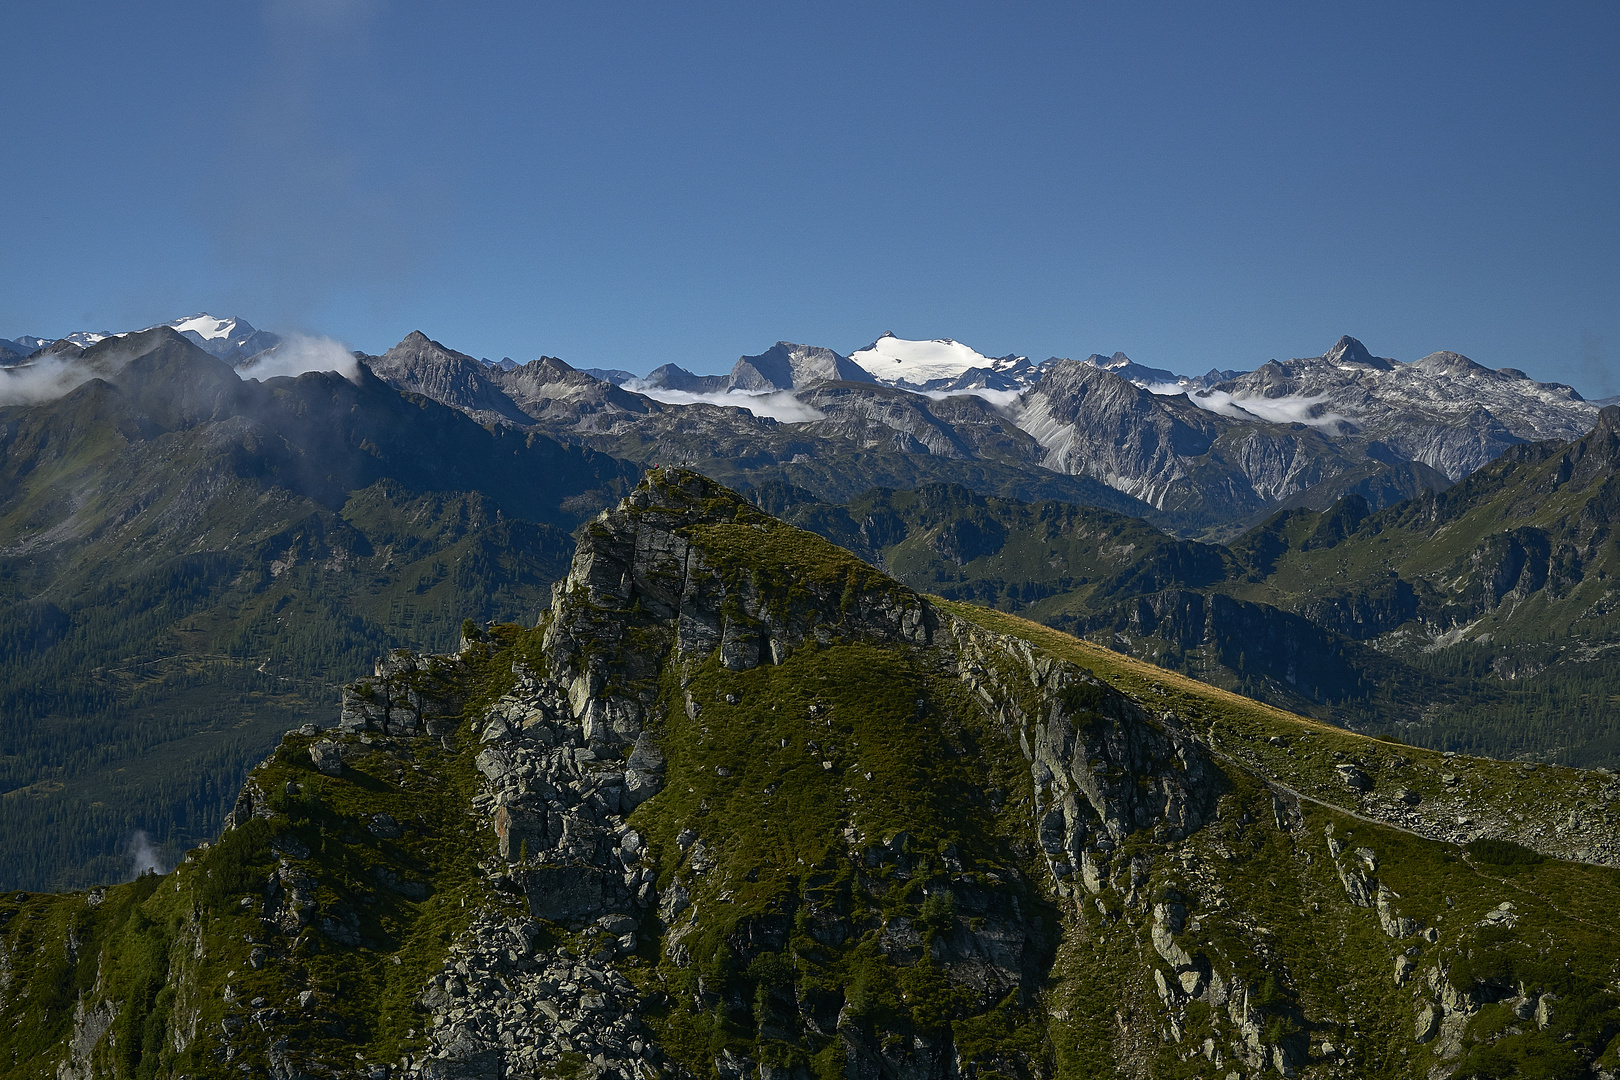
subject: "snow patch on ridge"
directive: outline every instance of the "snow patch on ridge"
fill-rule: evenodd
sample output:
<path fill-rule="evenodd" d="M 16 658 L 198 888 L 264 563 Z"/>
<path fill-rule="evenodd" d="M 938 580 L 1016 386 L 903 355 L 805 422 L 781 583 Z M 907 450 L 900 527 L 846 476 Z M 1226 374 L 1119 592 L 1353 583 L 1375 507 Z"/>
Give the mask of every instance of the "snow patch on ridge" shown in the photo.
<path fill-rule="evenodd" d="M 158 325 L 166 325 L 182 333 L 189 331 L 197 334 L 204 339 L 211 340 L 231 337 L 236 331 L 239 323 L 236 318 L 220 319 L 204 313 Z"/>

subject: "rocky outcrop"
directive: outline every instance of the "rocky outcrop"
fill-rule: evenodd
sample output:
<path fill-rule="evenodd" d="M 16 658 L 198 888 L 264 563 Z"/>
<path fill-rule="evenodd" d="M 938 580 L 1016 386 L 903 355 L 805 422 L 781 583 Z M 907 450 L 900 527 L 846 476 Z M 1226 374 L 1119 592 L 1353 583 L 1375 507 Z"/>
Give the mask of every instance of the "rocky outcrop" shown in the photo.
<path fill-rule="evenodd" d="M 1492 371 L 1456 353 L 1438 352 L 1409 364 L 1374 356 L 1356 339 L 1344 336 L 1322 357 L 1269 363 L 1252 372 L 1218 384 L 1212 391 L 1235 399 L 1240 408 L 1247 399 L 1263 405 L 1284 401 L 1312 403 L 1322 414 L 1343 417 L 1343 433 L 1380 446 L 1406 460 L 1420 462 L 1455 480 L 1491 461 L 1512 445 L 1528 441 L 1577 438 L 1592 426 L 1597 410 L 1566 385 L 1535 382 L 1513 368 Z"/>
<path fill-rule="evenodd" d="M 830 349 L 782 341 L 760 355 L 741 357 L 731 371 L 727 388 L 753 392 L 799 389 L 816 382 L 833 381 L 876 383 L 875 379 L 859 365 Z"/>
<path fill-rule="evenodd" d="M 963 683 L 991 709 L 1030 762 L 1040 842 L 1060 896 L 1067 896 L 1088 881 L 1118 877 L 1130 892 L 1126 867 L 1111 873 L 1111 854 L 1128 835 L 1147 829 L 1161 841 L 1184 837 L 1212 814 L 1211 766 L 1202 748 L 1183 730 L 1173 713 L 1154 718 L 1076 666 L 1034 652 L 1026 642 L 988 633 L 959 619 L 948 626 L 956 641 L 958 670 Z M 1035 693 L 1033 709 L 1017 703 L 1031 689 Z"/>
<path fill-rule="evenodd" d="M 1174 487 L 1188 483 L 1190 461 L 1208 453 L 1217 438 L 1230 424 L 1183 402 L 1160 399 L 1109 371 L 1067 360 L 1051 366 L 1037 385 L 1024 397 L 1018 425 L 1034 437 L 1045 450 L 1041 465 L 1054 471 L 1090 475 L 1157 507 L 1164 506 Z"/>
<path fill-rule="evenodd" d="M 566 579 L 557 586 L 544 646 L 554 680 L 566 680 L 569 707 L 584 725 L 587 739 L 612 745 L 633 743 L 656 696 L 653 682 L 664 647 L 672 647 L 677 656 L 698 658 L 718 648 L 722 665 L 737 671 L 780 660 L 806 641 L 831 642 L 834 638 L 928 645 L 937 622 L 930 609 L 910 590 L 872 574 L 876 588 L 855 594 L 850 605 L 843 604 L 844 580 L 814 581 L 785 566 L 788 577 L 770 580 L 757 568 L 731 569 L 711 562 L 712 556 L 681 533 L 699 526 L 765 527 L 763 514 L 750 524 L 751 508 L 700 474 L 659 469 L 614 511 L 605 512 L 589 525 Z M 621 644 L 632 625 L 649 635 L 640 649 L 600 648 L 601 643 Z"/>
<path fill-rule="evenodd" d="M 636 950 L 636 931 L 656 901 L 652 869 L 642 864 L 643 839 L 623 821 L 638 799 L 650 797 L 661 784 L 650 746 L 633 766 L 617 754 L 598 760 L 582 718 L 574 714 L 563 688 L 519 668 L 514 688 L 489 707 L 472 730 L 482 743 L 475 762 L 483 780 L 473 808 L 498 838 L 498 858 L 482 868 L 492 886 L 524 897 L 527 918 L 496 907 L 479 913 L 422 994 L 433 1052 L 407 1063 L 408 1075 L 441 1080 L 464 1077 L 548 1074 L 567 1069 L 569 1059 L 593 1062 L 593 1075 L 618 1080 L 656 1077 L 661 1057 L 638 1017 L 643 1002 L 613 961 Z M 537 946 L 542 925 L 563 926 L 596 944 L 588 955 L 576 958 Z"/>
<path fill-rule="evenodd" d="M 506 918 L 492 912 L 481 914 L 446 959 L 445 968 L 430 980 L 419 1001 L 429 1015 L 431 1052 L 405 1059 L 402 1074 L 432 1080 L 455 1080 L 549 1075 L 583 1065 L 595 1076 L 616 1080 L 650 1080 L 668 1067 L 640 1018 L 641 996 L 623 974 L 599 957 L 574 959 L 537 947 L 541 929 L 533 921 Z M 605 923 L 599 928 L 609 941 L 616 927 Z"/>
<path fill-rule="evenodd" d="M 379 379 L 400 390 L 423 395 L 468 413 L 481 422 L 526 425 L 534 422 L 502 389 L 497 371 L 468 355 L 458 352 L 430 339 L 420 331 L 414 331 L 381 356 L 369 357 L 364 362 Z"/>
<path fill-rule="evenodd" d="M 1024 468 L 1037 467 L 1042 454 L 1041 446 L 1005 412 L 980 397 L 969 395 L 927 397 L 883 385 L 816 384 L 797 394 L 798 398 L 824 416 L 803 426 L 806 432 L 866 449 L 891 450 L 964 460 L 993 460 Z"/>

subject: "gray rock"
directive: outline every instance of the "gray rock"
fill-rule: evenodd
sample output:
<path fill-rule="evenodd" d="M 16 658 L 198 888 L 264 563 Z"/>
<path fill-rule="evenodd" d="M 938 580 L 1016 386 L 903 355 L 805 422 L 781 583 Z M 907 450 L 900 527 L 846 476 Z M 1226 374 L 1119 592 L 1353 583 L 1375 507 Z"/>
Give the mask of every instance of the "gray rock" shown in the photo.
<path fill-rule="evenodd" d="M 1423 1044 L 1432 1040 L 1438 1032 L 1440 1024 L 1440 1015 L 1432 1004 L 1423 1007 L 1417 1015 L 1414 1025 L 1414 1038 L 1417 1043 Z"/>
<path fill-rule="evenodd" d="M 1342 783 L 1353 790 L 1365 792 L 1372 789 L 1373 783 L 1371 779 L 1355 765 L 1349 764 L 1338 764 L 1335 768 Z"/>
<path fill-rule="evenodd" d="M 1404 986 L 1408 981 L 1415 966 L 1412 959 L 1403 954 L 1395 956 L 1394 967 L 1394 981 L 1396 986 Z"/>
<path fill-rule="evenodd" d="M 326 775 L 333 776 L 341 776 L 344 770 L 344 764 L 341 749 L 338 744 L 330 740 L 319 740 L 310 746 L 309 751 L 312 762 L 317 770 Z"/>
<path fill-rule="evenodd" d="M 393 817 L 386 813 L 379 813 L 373 816 L 367 827 L 372 834 L 383 839 L 399 839 L 403 834 L 403 829 Z"/>
<path fill-rule="evenodd" d="M 523 872 L 521 880 L 533 917 L 579 928 L 608 914 L 617 913 L 626 914 L 633 909 L 633 899 L 617 876 L 591 866 L 569 865 L 551 865 L 532 868 Z"/>

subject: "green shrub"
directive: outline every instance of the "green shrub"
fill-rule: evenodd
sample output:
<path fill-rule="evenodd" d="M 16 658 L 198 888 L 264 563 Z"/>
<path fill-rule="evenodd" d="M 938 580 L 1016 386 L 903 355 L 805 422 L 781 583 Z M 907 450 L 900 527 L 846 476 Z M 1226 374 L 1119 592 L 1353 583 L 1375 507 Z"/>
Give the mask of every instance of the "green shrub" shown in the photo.
<path fill-rule="evenodd" d="M 1546 861 L 1546 856 L 1510 841 L 1489 839 L 1477 839 L 1467 844 L 1465 849 L 1472 860 L 1498 867 L 1512 867 L 1536 865 Z"/>
<path fill-rule="evenodd" d="M 954 895 L 948 890 L 941 890 L 928 896 L 921 905 L 914 924 L 923 934 L 926 941 L 935 934 L 947 932 L 955 926 L 956 903 Z"/>
<path fill-rule="evenodd" d="M 1063 706 L 1065 713 L 1072 718 L 1085 713 L 1096 713 L 1108 698 L 1108 691 L 1102 686 L 1084 682 L 1069 684 L 1057 693 L 1057 697 Z"/>
<path fill-rule="evenodd" d="M 200 891 L 204 907 L 217 913 L 234 903 L 244 894 L 261 892 L 264 888 L 270 859 L 268 848 L 272 830 L 268 822 L 255 817 L 245 824 L 227 832 L 208 854 Z"/>
<path fill-rule="evenodd" d="M 754 957 L 745 968 L 745 978 L 761 986 L 773 989 L 789 985 L 794 981 L 795 972 L 791 964 L 778 953 L 768 952 Z"/>

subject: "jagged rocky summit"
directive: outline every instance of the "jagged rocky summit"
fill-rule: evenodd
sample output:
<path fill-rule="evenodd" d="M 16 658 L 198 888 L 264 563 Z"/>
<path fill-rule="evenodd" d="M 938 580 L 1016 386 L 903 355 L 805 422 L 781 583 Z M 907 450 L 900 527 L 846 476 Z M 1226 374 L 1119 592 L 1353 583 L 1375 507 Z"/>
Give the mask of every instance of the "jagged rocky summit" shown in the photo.
<path fill-rule="evenodd" d="M 1612 979 L 1620 895 L 1613 777 L 1429 754 L 1294 718 L 992 611 L 932 601 L 694 473 L 655 469 L 629 497 L 591 521 L 539 627 L 468 625 L 456 655 L 391 654 L 345 691 L 335 727 L 295 731 L 249 778 L 225 836 L 170 874 L 95 893 L 0 899 L 0 1041 L 21 1076 L 528 1077 L 913 1080 L 1070 1076 L 1448 1076 L 1551 1055 L 1579 1076 L 1613 1076 L 1620 1009 Z"/>

